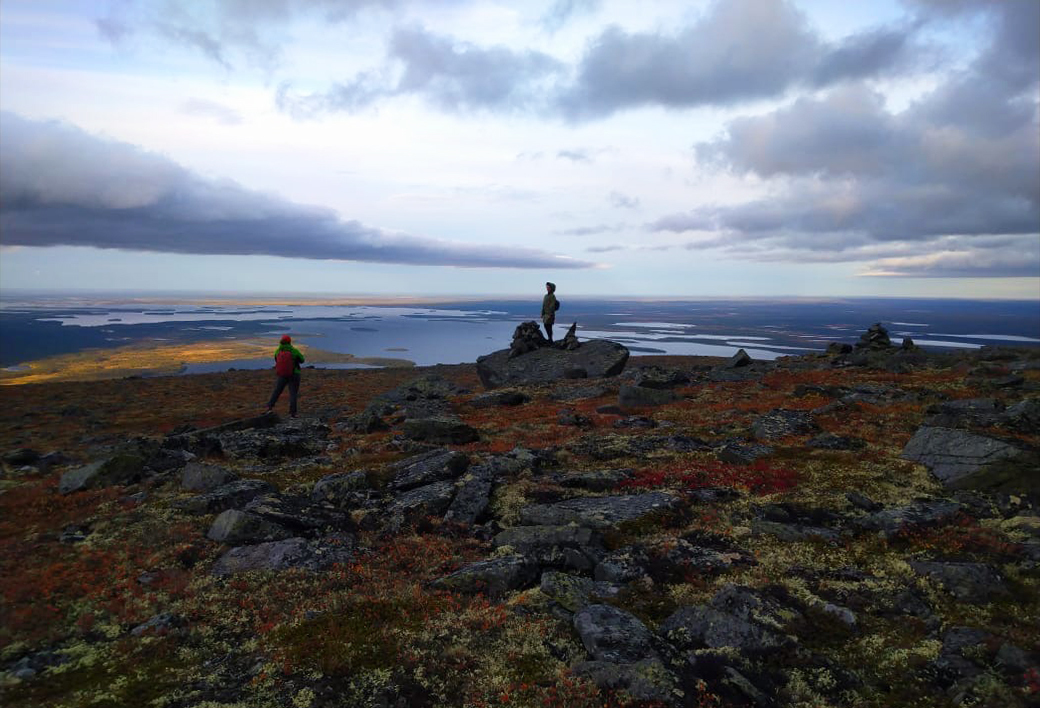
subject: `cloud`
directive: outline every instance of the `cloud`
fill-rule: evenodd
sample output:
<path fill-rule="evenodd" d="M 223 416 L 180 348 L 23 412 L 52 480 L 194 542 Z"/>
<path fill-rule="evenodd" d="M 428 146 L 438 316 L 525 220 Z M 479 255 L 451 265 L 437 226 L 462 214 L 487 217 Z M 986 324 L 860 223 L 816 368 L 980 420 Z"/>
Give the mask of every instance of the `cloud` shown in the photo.
<path fill-rule="evenodd" d="M 248 190 L 230 181 L 208 181 L 166 158 L 123 143 L 100 139 L 71 126 L 52 122 L 33 122 L 4 111 L 0 116 L 0 221 L 4 246 L 74 246 L 207 255 L 254 255 L 426 265 L 515 268 L 588 268 L 595 264 L 530 249 L 495 247 L 442 241 L 394 233 L 340 217 L 329 209 L 296 204 L 269 194 Z"/>
<path fill-rule="evenodd" d="M 640 201 L 638 198 L 630 197 L 616 191 L 612 191 L 608 196 L 609 203 L 614 207 L 628 209 L 638 209 L 640 205 Z"/>
<path fill-rule="evenodd" d="M 608 29 L 592 42 L 576 71 L 576 80 L 558 97 L 557 108 L 570 120 L 586 120 L 604 117 L 621 110 L 644 106 L 679 108 L 730 104 L 778 96 L 794 86 L 825 86 L 838 82 L 879 75 L 900 69 L 912 55 L 909 28 L 875 29 L 832 44 L 823 41 L 793 4 L 784 0 L 729 0 L 715 2 L 698 21 L 674 33 L 628 33 L 616 26 Z"/>
<path fill-rule="evenodd" d="M 575 162 L 589 163 L 593 160 L 588 150 L 578 149 L 574 149 L 572 150 L 561 150 L 557 152 L 557 158 L 568 160 Z"/>
<path fill-rule="evenodd" d="M 604 246 L 595 246 L 589 247 L 585 250 L 590 253 L 600 253 L 611 252 L 620 250 L 624 250 L 625 247 L 620 245 L 606 245 Z"/>
<path fill-rule="evenodd" d="M 202 99 L 190 99 L 181 104 L 179 109 L 182 114 L 208 118 L 224 125 L 237 125 L 243 122 L 242 115 L 237 111 L 219 103 Z"/>
<path fill-rule="evenodd" d="M 327 91 L 300 96 L 291 94 L 291 85 L 282 85 L 277 96 L 278 106 L 298 117 L 307 117 L 330 111 L 357 111 L 388 97 L 416 95 L 447 112 L 491 110 L 505 112 L 526 110 L 538 104 L 544 94 L 544 83 L 562 71 L 563 64 L 546 54 L 532 50 L 516 51 L 500 46 L 485 48 L 429 32 L 421 27 L 397 28 L 390 40 L 387 59 L 391 63 L 387 67 L 360 73 L 348 81 L 337 84 Z"/>
<path fill-rule="evenodd" d="M 544 14 L 539 23 L 545 31 L 551 34 L 556 32 L 574 16 L 582 14 L 590 14 L 598 10 L 602 4 L 602 0 L 556 0 Z"/>
<path fill-rule="evenodd" d="M 625 228 L 625 224 L 619 224 L 611 225 L 602 224 L 594 226 L 579 227 L 557 231 L 555 233 L 568 236 L 588 236 L 597 235 L 605 233 L 612 233 L 620 231 Z"/>
<path fill-rule="evenodd" d="M 879 261 L 872 273 L 938 276 L 1040 274 L 1035 258 L 1015 258 L 1024 243 L 1035 243 L 1040 232 L 1040 54 L 1034 27 L 1040 26 L 1040 2 L 1009 2 L 972 6 L 989 20 L 989 43 L 968 68 L 950 72 L 934 89 L 900 113 L 890 111 L 881 95 L 862 85 L 843 85 L 819 97 L 806 97 L 769 114 L 733 119 L 722 137 L 695 147 L 700 162 L 766 181 L 769 197 L 725 206 L 709 206 L 661 217 L 649 226 L 658 232 L 715 229 L 727 234 L 734 253 L 758 259 L 817 260 L 821 253 L 834 260 L 854 261 L 877 256 L 867 249 L 871 244 L 900 244 L 909 247 L 897 260 Z M 921 21 L 945 17 L 951 10 L 931 11 Z M 950 250 L 942 239 L 959 238 L 958 247 Z M 1013 237 L 1014 244 L 994 242 L 993 236 Z"/>

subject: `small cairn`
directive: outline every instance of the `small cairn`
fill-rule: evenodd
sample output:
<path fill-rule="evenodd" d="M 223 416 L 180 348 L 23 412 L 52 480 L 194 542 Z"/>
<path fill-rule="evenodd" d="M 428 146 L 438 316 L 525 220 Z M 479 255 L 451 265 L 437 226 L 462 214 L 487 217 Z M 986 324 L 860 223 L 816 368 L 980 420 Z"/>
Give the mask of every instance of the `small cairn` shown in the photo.
<path fill-rule="evenodd" d="M 856 349 L 883 350 L 891 349 L 893 346 L 887 330 L 883 327 L 881 323 L 875 323 L 860 337 L 860 341 L 856 343 Z"/>
<path fill-rule="evenodd" d="M 529 321 L 520 324 L 515 330 L 509 352 L 508 358 L 512 359 L 523 354 L 543 348 L 552 348 L 570 351 L 578 349 L 580 344 L 576 335 L 576 322 L 569 328 L 563 339 L 551 342 L 544 336 L 540 327 L 535 321 Z"/>

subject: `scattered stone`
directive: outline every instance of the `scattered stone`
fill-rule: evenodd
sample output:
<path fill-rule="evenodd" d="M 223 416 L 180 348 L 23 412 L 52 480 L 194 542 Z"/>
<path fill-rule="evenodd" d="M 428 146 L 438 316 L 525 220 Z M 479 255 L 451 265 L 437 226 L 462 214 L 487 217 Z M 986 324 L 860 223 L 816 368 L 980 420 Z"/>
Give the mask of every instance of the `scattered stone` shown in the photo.
<path fill-rule="evenodd" d="M 180 616 L 170 613 L 162 613 L 154 616 L 145 622 L 133 628 L 130 632 L 132 636 L 139 637 L 148 634 L 163 636 L 174 630 L 186 626 L 186 621 Z"/>
<path fill-rule="evenodd" d="M 2 463 L 13 466 L 34 465 L 39 461 L 41 457 L 39 453 L 29 448 L 19 448 L 3 454 Z"/>
<path fill-rule="evenodd" d="M 594 660 L 625 664 L 635 663 L 656 656 L 653 634 L 638 618 L 623 610 L 606 604 L 593 604 L 585 607 L 575 614 L 573 623 L 587 651 Z"/>
<path fill-rule="evenodd" d="M 200 514 L 215 513 L 234 508 L 240 508 L 244 506 L 255 497 L 275 491 L 274 486 L 263 480 L 247 479 L 228 483 L 210 491 L 176 503 L 175 506 L 191 513 Z"/>
<path fill-rule="evenodd" d="M 658 423 L 653 419 L 647 416 L 639 415 L 623 417 L 613 423 L 613 427 L 627 429 L 652 429 L 657 427 Z"/>
<path fill-rule="evenodd" d="M 754 439 L 769 441 L 792 436 L 811 434 L 817 430 L 817 425 L 813 422 L 811 414 L 805 411 L 776 409 L 769 413 L 762 415 L 754 421 L 751 427 L 751 432 Z"/>
<path fill-rule="evenodd" d="M 220 514 L 213 523 L 207 534 L 208 539 L 234 546 L 261 542 L 282 540 L 292 537 L 292 532 L 266 520 L 262 517 L 254 514 L 234 509 L 228 509 Z"/>
<path fill-rule="evenodd" d="M 589 605 L 601 602 L 615 598 L 621 590 L 621 586 L 614 583 L 602 581 L 595 581 L 588 578 L 550 570 L 542 573 L 540 587 L 541 592 L 554 600 L 570 612 L 577 612 Z"/>
<path fill-rule="evenodd" d="M 774 448 L 765 444 L 755 443 L 732 442 L 725 445 L 717 454 L 718 459 L 724 463 L 747 465 L 762 457 L 766 457 L 774 452 Z"/>
<path fill-rule="evenodd" d="M 585 497 L 566 500 L 552 504 L 532 505 L 522 508 L 520 515 L 523 524 L 557 526 L 573 523 L 598 529 L 615 527 L 625 522 L 639 519 L 653 513 L 674 509 L 680 502 L 679 498 L 664 492 L 649 492 L 642 494 L 621 496 Z"/>
<path fill-rule="evenodd" d="M 985 604 L 1008 597 L 1010 594 L 999 572 L 988 564 L 965 562 L 935 562 L 910 560 L 909 565 L 917 573 L 928 577 L 939 584 L 944 590 L 960 600 L 974 604 Z"/>
<path fill-rule="evenodd" d="M 746 653 L 761 653 L 789 646 L 792 640 L 782 634 L 783 609 L 765 600 L 750 589 L 727 585 L 712 600 L 709 606 L 687 606 L 679 609 L 664 621 L 659 628 L 661 635 L 677 647 L 686 650 L 732 647 Z"/>
<path fill-rule="evenodd" d="M 647 570 L 650 560 L 645 548 L 629 546 L 614 551 L 602 559 L 595 567 L 593 576 L 597 580 L 624 584 L 650 577 Z"/>
<path fill-rule="evenodd" d="M 493 544 L 496 548 L 511 548 L 531 561 L 541 567 L 568 568 L 583 571 L 591 570 L 603 553 L 601 540 L 598 534 L 589 528 L 573 525 L 561 525 L 559 526 L 519 526 L 503 530 L 494 537 Z"/>
<path fill-rule="evenodd" d="M 436 444 L 463 444 L 476 441 L 480 438 L 476 429 L 464 423 L 456 417 L 440 416 L 423 419 L 409 419 L 405 421 L 403 431 L 406 438 L 412 440 Z"/>
<path fill-rule="evenodd" d="M 680 400 L 679 396 L 669 389 L 645 388 L 641 386 L 621 385 L 617 403 L 623 409 L 658 406 L 668 404 Z"/>
<path fill-rule="evenodd" d="M 819 449 L 838 450 L 856 450 L 863 449 L 866 445 L 865 441 L 856 438 L 841 436 L 831 433 L 823 433 L 812 438 L 806 443 L 807 447 Z"/>
<path fill-rule="evenodd" d="M 181 474 L 181 485 L 184 489 L 192 491 L 209 491 L 238 479 L 236 474 L 225 468 L 207 464 L 189 462 L 184 468 Z"/>
<path fill-rule="evenodd" d="M 907 506 L 886 509 L 877 511 L 866 517 L 855 521 L 855 525 L 861 529 L 877 531 L 886 538 L 891 538 L 910 529 L 932 527 L 952 521 L 962 510 L 962 505 L 953 501 L 938 499 L 918 500 Z"/>
<path fill-rule="evenodd" d="M 855 507 L 864 511 L 873 513 L 882 510 L 884 506 L 872 500 L 868 497 L 856 491 L 851 491 L 846 493 L 846 499 Z"/>
<path fill-rule="evenodd" d="M 790 524 L 756 519 L 751 522 L 751 528 L 753 535 L 767 535 L 787 542 L 816 541 L 824 541 L 835 545 L 840 539 L 839 533 L 831 529 L 821 527 L 796 524 Z"/>
<path fill-rule="evenodd" d="M 623 377 L 629 384 L 640 387 L 660 390 L 675 388 L 689 383 L 689 376 L 684 372 L 677 369 L 670 369 L 657 366 L 646 366 L 626 372 Z"/>
<path fill-rule="evenodd" d="M 607 469 L 582 472 L 563 473 L 554 478 L 557 483 L 565 487 L 586 489 L 592 491 L 607 491 L 615 489 L 622 483 L 632 478 L 635 471 L 631 468 L 621 468 L 619 469 Z"/>
<path fill-rule="evenodd" d="M 671 706 L 680 704 L 678 699 L 681 695 L 676 677 L 659 658 L 653 657 L 632 663 L 624 664 L 602 661 L 584 661 L 571 668 L 574 675 L 588 680 L 603 690 L 613 691 L 620 690 L 626 692 L 634 700 L 655 705 L 663 704 Z"/>
<path fill-rule="evenodd" d="M 515 406 L 525 404 L 531 400 L 529 396 L 519 390 L 513 389 L 504 389 L 477 395 L 469 401 L 470 405 L 475 408 L 486 408 L 502 406 Z"/>
<path fill-rule="evenodd" d="M 381 431 L 389 430 L 390 426 L 379 414 L 376 410 L 367 409 L 356 415 L 349 417 L 342 423 L 338 426 L 341 431 L 347 431 L 362 434 L 368 434 Z"/>
<path fill-rule="evenodd" d="M 579 413 L 573 409 L 566 408 L 558 411 L 557 422 L 559 425 L 572 426 L 582 428 L 590 428 L 594 425 L 592 420 L 586 416 Z"/>
<path fill-rule="evenodd" d="M 847 354 L 853 351 L 852 345 L 846 343 L 832 342 L 826 347 L 826 353 L 831 356 L 839 356 Z"/>
<path fill-rule="evenodd" d="M 352 499 L 356 492 L 369 489 L 370 486 L 367 475 L 363 470 L 344 473 L 339 473 L 326 476 L 317 481 L 311 491 L 311 499 L 315 502 L 326 502 L 336 505 L 340 505 L 346 500 Z"/>
<path fill-rule="evenodd" d="M 433 588 L 470 593 L 485 592 L 492 597 L 498 598 L 511 591 L 531 586 L 537 579 L 537 567 L 521 555 L 511 555 L 472 563 L 452 573 L 433 582 Z"/>

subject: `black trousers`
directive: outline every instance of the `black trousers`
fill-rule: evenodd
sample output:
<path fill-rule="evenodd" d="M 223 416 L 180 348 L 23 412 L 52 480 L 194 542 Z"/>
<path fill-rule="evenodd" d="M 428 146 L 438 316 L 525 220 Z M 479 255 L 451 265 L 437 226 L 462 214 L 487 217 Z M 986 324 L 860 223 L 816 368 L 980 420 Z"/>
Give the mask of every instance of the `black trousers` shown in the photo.
<path fill-rule="evenodd" d="M 300 374 L 296 373 L 289 377 L 281 376 L 278 377 L 274 390 L 268 402 L 268 408 L 272 408 L 287 385 L 289 388 L 289 408 L 290 415 L 296 415 L 297 411 L 297 402 L 300 383 Z"/>
<path fill-rule="evenodd" d="M 551 342 L 553 341 L 552 329 L 554 322 L 554 317 L 550 318 L 543 318 L 543 325 L 545 329 L 547 336 L 548 341 Z"/>

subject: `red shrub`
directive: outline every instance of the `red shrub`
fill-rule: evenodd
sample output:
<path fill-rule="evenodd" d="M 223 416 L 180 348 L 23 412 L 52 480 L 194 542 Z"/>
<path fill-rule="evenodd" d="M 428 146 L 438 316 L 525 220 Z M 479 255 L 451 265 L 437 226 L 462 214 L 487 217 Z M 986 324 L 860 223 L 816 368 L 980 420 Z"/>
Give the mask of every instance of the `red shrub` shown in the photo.
<path fill-rule="evenodd" d="M 633 478 L 622 483 L 623 488 L 650 489 L 661 487 L 675 487 L 688 490 L 710 487 L 732 487 L 743 488 L 757 494 L 771 494 L 788 490 L 796 484 L 798 475 L 796 471 L 759 461 L 746 465 L 735 465 L 718 462 L 703 462 L 674 464 L 669 466 L 648 468 L 637 472 Z"/>

